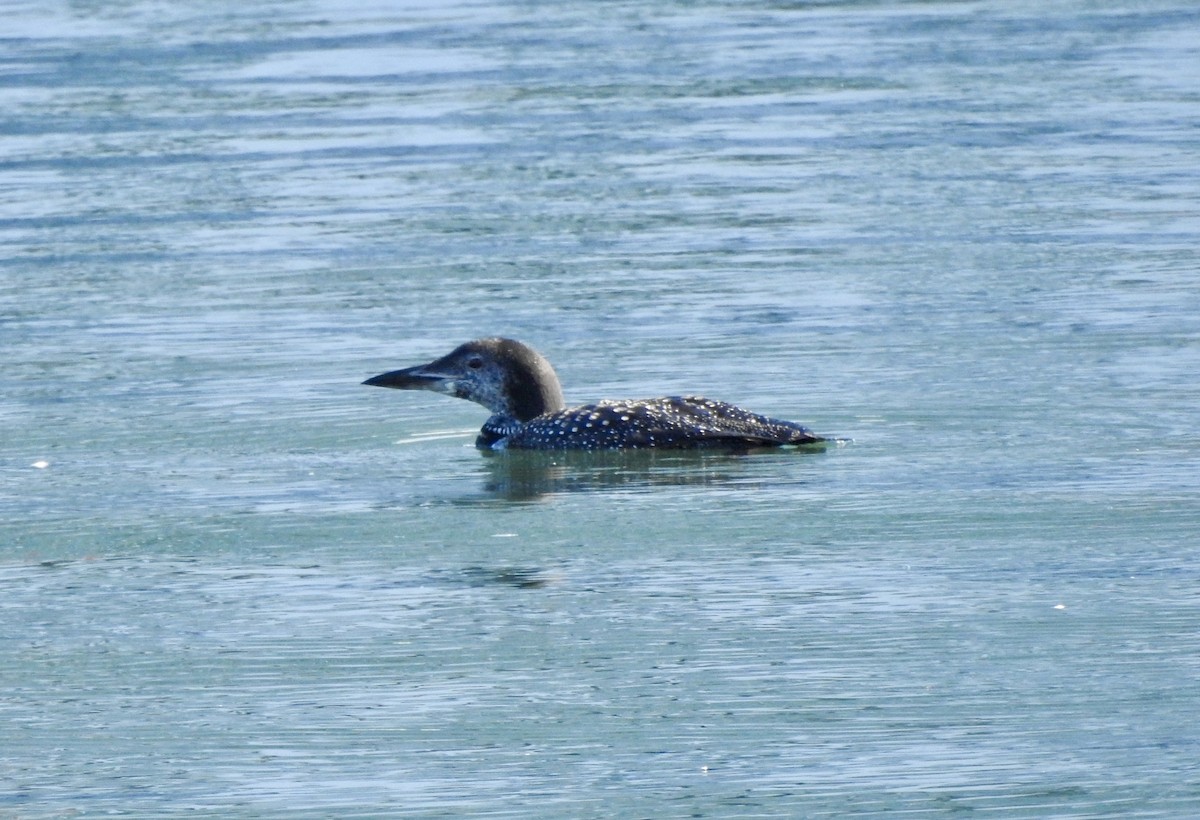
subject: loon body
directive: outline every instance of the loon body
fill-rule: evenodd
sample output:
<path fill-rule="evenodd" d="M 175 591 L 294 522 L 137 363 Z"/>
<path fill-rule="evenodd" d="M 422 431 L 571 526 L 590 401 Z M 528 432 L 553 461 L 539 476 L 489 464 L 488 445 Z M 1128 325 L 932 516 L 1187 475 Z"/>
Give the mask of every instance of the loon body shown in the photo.
<path fill-rule="evenodd" d="M 738 450 L 760 447 L 819 444 L 825 440 L 797 423 L 764 417 L 727 403 L 689 396 L 627 401 L 607 401 L 567 408 L 556 373 L 545 358 L 522 342 L 501 338 L 487 338 L 464 343 L 448 354 L 430 363 L 384 373 L 366 380 L 363 384 L 401 389 L 425 389 L 473 401 L 492 411 L 475 442 L 480 449 L 584 450 L 725 448 Z"/>

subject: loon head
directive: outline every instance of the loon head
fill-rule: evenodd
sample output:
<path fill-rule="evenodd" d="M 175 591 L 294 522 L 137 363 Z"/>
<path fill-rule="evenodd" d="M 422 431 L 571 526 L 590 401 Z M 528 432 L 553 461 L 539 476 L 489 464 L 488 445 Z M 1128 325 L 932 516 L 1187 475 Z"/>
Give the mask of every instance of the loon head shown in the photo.
<path fill-rule="evenodd" d="M 384 373 L 366 380 L 363 384 L 401 389 L 424 389 L 474 401 L 496 414 L 524 422 L 543 414 L 563 409 L 564 401 L 559 381 L 549 362 L 537 352 L 521 342 L 504 338 L 485 338 L 464 343 L 446 355 L 429 363 Z"/>

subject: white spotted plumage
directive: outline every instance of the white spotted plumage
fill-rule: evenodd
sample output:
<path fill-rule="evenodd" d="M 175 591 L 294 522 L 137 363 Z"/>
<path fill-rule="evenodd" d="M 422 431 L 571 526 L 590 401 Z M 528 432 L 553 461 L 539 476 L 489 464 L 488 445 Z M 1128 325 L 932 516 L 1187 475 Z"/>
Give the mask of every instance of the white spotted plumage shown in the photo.
<path fill-rule="evenodd" d="M 572 449 L 595 450 L 657 448 L 686 448 L 816 443 L 820 440 L 800 425 L 751 413 L 728 403 L 690 396 L 632 401 L 608 401 L 550 412 L 523 423 L 498 446 L 509 449 Z"/>

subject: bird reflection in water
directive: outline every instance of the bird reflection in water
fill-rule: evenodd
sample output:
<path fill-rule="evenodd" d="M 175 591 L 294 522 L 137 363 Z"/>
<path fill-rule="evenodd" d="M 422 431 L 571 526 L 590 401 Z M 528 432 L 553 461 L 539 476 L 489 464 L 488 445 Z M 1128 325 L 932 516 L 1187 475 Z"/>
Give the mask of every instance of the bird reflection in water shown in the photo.
<path fill-rule="evenodd" d="M 513 502 L 531 502 L 556 494 L 572 492 L 640 492 L 670 486 L 718 486 L 753 481 L 757 475 L 767 480 L 762 456 L 753 460 L 755 466 L 751 470 L 749 461 L 729 452 L 704 451 L 662 451 L 646 450 L 585 452 L 505 451 L 492 454 L 484 460 L 485 478 L 484 490 L 490 497 Z M 803 451 L 775 451 L 773 458 L 795 459 L 803 456 Z M 771 470 L 772 481 L 779 481 L 779 471 Z"/>

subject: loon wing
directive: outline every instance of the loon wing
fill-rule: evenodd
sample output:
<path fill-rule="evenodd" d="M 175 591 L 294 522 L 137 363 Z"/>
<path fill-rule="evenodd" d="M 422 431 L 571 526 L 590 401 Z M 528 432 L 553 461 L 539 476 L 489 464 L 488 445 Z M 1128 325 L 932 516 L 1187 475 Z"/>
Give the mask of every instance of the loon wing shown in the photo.
<path fill-rule="evenodd" d="M 799 424 L 758 415 L 727 403 L 692 396 L 631 401 L 605 401 L 546 414 L 523 424 L 520 430 L 509 436 L 506 446 L 531 449 L 680 449 L 714 447 L 745 448 L 813 444 L 824 440 Z"/>
<path fill-rule="evenodd" d="M 666 436 L 670 441 L 682 433 L 684 446 L 769 446 L 811 444 L 824 441 L 802 425 L 753 413 L 728 403 L 694 396 L 663 398 L 651 404 L 650 416 L 660 416 L 663 423 L 659 437 Z"/>

